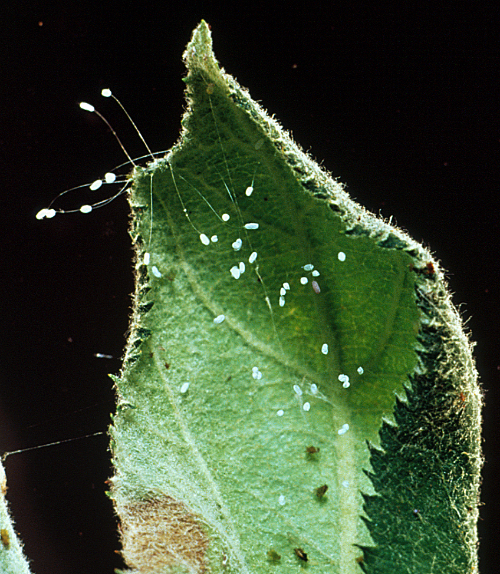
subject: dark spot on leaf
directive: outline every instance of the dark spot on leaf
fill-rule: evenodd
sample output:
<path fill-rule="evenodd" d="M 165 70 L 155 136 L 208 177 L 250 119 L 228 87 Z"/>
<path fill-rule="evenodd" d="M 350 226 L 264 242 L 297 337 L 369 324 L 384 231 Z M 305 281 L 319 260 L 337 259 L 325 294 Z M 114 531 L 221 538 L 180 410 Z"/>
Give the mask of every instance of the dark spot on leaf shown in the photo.
<path fill-rule="evenodd" d="M 435 271 L 435 268 L 433 262 L 428 262 L 426 266 L 426 271 L 425 271 L 427 275 L 434 275 Z"/>
<path fill-rule="evenodd" d="M 143 313 L 147 313 L 153 307 L 154 303 L 153 301 L 150 302 L 141 304 L 140 306 L 139 304 L 139 311 Z"/>
<path fill-rule="evenodd" d="M 318 498 L 320 499 L 324 496 L 328 489 L 328 485 L 325 484 L 315 489 L 315 493 Z"/>
<path fill-rule="evenodd" d="M 294 548 L 295 555 L 301 560 L 305 562 L 307 562 L 308 561 L 308 557 L 306 553 L 300 548 Z"/>

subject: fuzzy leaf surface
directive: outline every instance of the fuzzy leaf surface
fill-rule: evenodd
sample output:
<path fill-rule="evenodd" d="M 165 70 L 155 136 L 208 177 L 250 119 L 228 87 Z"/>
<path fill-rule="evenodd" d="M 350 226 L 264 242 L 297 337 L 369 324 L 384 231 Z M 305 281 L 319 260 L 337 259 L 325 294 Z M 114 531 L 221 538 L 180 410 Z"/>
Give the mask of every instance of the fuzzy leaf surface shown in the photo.
<path fill-rule="evenodd" d="M 116 473 L 111 491 L 122 525 L 125 560 L 140 572 L 274 573 L 279 572 L 385 573 L 474 572 L 479 462 L 479 395 L 468 342 L 443 286 L 442 274 L 428 252 L 401 232 L 368 213 L 348 197 L 343 188 L 316 165 L 215 61 L 208 26 L 201 22 L 185 52 L 188 109 L 184 117 L 182 137 L 166 157 L 136 171 L 130 201 L 133 214 L 131 233 L 135 244 L 137 278 L 134 310 L 122 375 L 116 379 L 119 403 L 111 433 Z"/>

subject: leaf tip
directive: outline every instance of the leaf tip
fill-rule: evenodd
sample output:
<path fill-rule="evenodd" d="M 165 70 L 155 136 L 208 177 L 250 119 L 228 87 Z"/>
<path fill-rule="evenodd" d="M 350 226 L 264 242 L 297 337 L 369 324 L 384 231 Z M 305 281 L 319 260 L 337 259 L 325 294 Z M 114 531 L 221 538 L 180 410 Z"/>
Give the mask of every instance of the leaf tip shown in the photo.
<path fill-rule="evenodd" d="M 193 31 L 191 39 L 187 46 L 183 56 L 184 63 L 189 71 L 200 69 L 209 72 L 219 72 L 219 67 L 213 51 L 211 30 L 210 26 L 205 20 L 201 20 L 197 27 Z"/>

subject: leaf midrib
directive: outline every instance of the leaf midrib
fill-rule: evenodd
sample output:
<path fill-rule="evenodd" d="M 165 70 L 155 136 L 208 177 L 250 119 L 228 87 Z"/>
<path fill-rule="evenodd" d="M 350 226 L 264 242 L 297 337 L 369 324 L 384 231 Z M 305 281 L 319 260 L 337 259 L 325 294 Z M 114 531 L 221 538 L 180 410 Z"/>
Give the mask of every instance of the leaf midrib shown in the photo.
<path fill-rule="evenodd" d="M 343 436 L 341 441 L 335 440 L 334 445 L 342 470 L 342 479 L 349 481 L 354 491 L 351 497 L 341 496 L 342 492 L 339 488 L 338 505 L 341 510 L 338 516 L 343 517 L 338 525 L 340 545 L 340 563 L 342 572 L 348 572 L 353 558 L 353 545 L 356 541 L 357 527 L 357 519 L 360 510 L 357 497 L 357 468 L 354 444 L 359 440 L 358 432 L 354 430 L 347 436 Z M 237 334 L 252 348 L 276 361 L 284 368 L 293 370 L 298 375 L 318 384 L 325 383 L 324 378 L 316 372 L 306 368 L 292 359 L 286 357 L 284 353 L 278 352 L 270 345 L 264 343 L 257 338 L 229 313 L 225 310 L 225 324 Z M 215 316 L 222 311 L 203 287 L 196 270 L 188 263 L 174 219 L 163 197 L 157 199 L 161 205 L 175 241 L 176 249 L 180 262 L 192 291 L 202 304 Z M 345 421 L 350 420 L 349 413 L 344 401 L 339 400 L 332 403 L 332 433 L 334 428 L 334 421 Z M 218 496 L 221 496 L 202 456 L 196 448 L 196 458 L 203 466 L 203 472 L 208 473 Z M 338 475 L 336 479 L 337 484 L 341 485 L 341 479 Z M 310 541 L 311 546 L 317 547 L 315 542 Z"/>

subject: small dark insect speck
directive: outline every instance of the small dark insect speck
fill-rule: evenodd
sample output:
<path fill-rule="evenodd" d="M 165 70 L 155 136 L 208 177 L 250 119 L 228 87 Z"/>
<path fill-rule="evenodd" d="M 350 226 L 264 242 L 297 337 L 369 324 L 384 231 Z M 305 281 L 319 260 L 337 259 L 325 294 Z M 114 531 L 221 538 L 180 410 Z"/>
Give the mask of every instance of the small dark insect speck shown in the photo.
<path fill-rule="evenodd" d="M 317 488 L 316 488 L 315 492 L 316 496 L 320 499 L 324 496 L 328 489 L 328 485 L 325 484 L 321 486 Z"/>
<path fill-rule="evenodd" d="M 317 447 L 313 446 L 309 446 L 307 447 L 306 448 L 306 453 L 309 454 L 315 454 L 319 452 L 321 450 Z"/>
<path fill-rule="evenodd" d="M 294 551 L 296 556 L 301 560 L 305 562 L 309 561 L 308 560 L 308 557 L 306 553 L 300 548 L 295 548 Z"/>
<path fill-rule="evenodd" d="M 170 364 L 167 362 L 165 362 L 165 368 L 168 369 L 170 368 Z"/>

